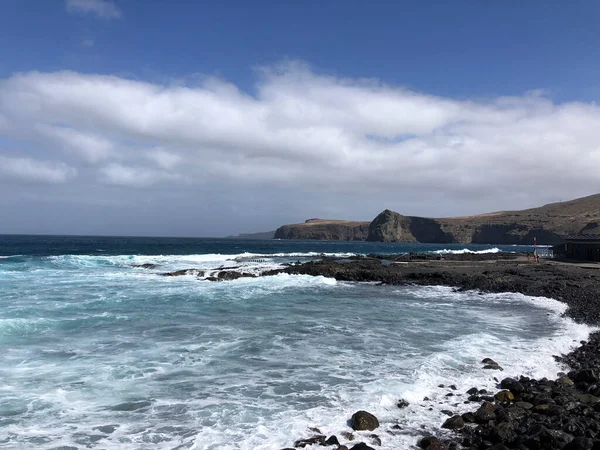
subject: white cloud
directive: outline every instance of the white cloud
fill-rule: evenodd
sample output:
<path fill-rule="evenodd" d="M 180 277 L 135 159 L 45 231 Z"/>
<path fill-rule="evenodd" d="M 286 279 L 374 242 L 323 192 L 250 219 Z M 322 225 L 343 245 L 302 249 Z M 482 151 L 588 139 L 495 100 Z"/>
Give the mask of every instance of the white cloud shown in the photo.
<path fill-rule="evenodd" d="M 99 17 L 108 19 L 115 18 L 122 18 L 122 11 L 118 8 L 114 2 L 107 0 L 66 0 L 66 10 L 71 13 L 90 14 L 94 14 Z"/>
<path fill-rule="evenodd" d="M 518 198 L 528 205 L 600 191 L 600 107 L 580 102 L 556 104 L 538 92 L 479 101 L 438 97 L 388 85 L 375 80 L 345 79 L 317 74 L 301 63 L 288 63 L 262 71 L 253 97 L 226 81 L 210 78 L 195 86 L 163 85 L 110 76 L 92 75 L 70 72 L 17 74 L 0 82 L 0 117 L 4 116 L 8 133 L 27 130 L 39 140 L 50 137 L 50 145 L 41 144 L 51 159 L 57 142 L 90 162 L 103 164 L 97 180 L 122 186 L 144 187 L 159 183 L 218 183 L 234 191 L 250 186 L 291 189 L 298 193 L 318 191 L 324 195 L 383 193 L 399 202 L 417 202 L 417 198 L 403 199 L 404 192 L 422 192 L 423 203 L 433 191 L 455 199 L 486 198 L 485 209 L 492 209 Z"/>
<path fill-rule="evenodd" d="M 80 131 L 65 127 L 41 125 L 37 129 L 48 137 L 55 140 L 61 148 L 65 148 L 78 154 L 85 160 L 91 163 L 96 163 L 107 159 L 114 150 L 114 146 L 111 141 L 100 136 Z"/>
<path fill-rule="evenodd" d="M 169 152 L 160 149 L 156 149 L 151 151 L 147 155 L 148 159 L 153 162 L 159 167 L 163 169 L 170 170 L 176 167 L 182 160 L 181 156 L 177 154 Z"/>
<path fill-rule="evenodd" d="M 63 183 L 76 174 L 76 170 L 63 163 L 49 162 L 36 160 L 29 158 L 19 158 L 7 157 L 0 155 L 0 180 L 4 178 L 24 182 L 55 183 Z"/>
<path fill-rule="evenodd" d="M 91 39 L 85 39 L 81 41 L 81 45 L 84 47 L 89 48 L 93 47 L 95 44 L 95 40 Z"/>
<path fill-rule="evenodd" d="M 165 172 L 150 169 L 142 167 L 137 167 L 127 166 L 117 163 L 113 163 L 105 167 L 101 168 L 100 172 L 102 176 L 102 181 L 107 184 L 110 184 L 129 187 L 140 187 L 152 185 L 160 181 L 171 178 L 172 176 Z"/>

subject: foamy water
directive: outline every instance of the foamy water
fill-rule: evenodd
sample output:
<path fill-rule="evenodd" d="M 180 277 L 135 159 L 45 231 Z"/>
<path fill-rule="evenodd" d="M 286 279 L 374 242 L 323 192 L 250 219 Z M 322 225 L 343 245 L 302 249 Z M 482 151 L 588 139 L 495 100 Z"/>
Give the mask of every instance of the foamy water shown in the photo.
<path fill-rule="evenodd" d="M 459 293 L 444 287 L 399 287 L 341 283 L 329 278 L 287 275 L 213 283 L 193 276 L 162 277 L 161 272 L 192 267 L 204 271 L 232 268 L 257 272 L 300 259 L 317 257 L 317 253 L 287 252 L 278 255 L 246 252 L 233 255 L 209 254 L 144 256 L 140 255 L 93 256 L 83 255 L 4 258 L 0 264 L 0 347 L 3 363 L 0 367 L 0 437 L 0 445 L 9 448 L 55 448 L 61 446 L 106 449 L 280 449 L 312 434 L 307 427 L 317 427 L 325 434 L 337 434 L 350 430 L 346 422 L 357 409 L 365 409 L 379 416 L 382 450 L 412 447 L 422 432 L 438 430 L 445 417 L 441 410 L 465 411 L 465 391 L 473 386 L 495 390 L 494 378 L 519 374 L 554 377 L 560 368 L 551 355 L 566 352 L 588 336 L 590 329 L 562 317 L 565 306 L 557 301 L 510 294 Z M 482 370 L 480 360 L 490 356 L 506 369 L 502 372 Z M 398 409 L 395 402 L 402 397 L 411 403 L 408 408 Z M 369 442 L 368 433 L 356 433 L 354 442 Z M 455 397 L 444 397 L 451 390 L 437 386 L 456 384 Z M 154 269 L 132 268 L 137 264 L 158 264 Z"/>

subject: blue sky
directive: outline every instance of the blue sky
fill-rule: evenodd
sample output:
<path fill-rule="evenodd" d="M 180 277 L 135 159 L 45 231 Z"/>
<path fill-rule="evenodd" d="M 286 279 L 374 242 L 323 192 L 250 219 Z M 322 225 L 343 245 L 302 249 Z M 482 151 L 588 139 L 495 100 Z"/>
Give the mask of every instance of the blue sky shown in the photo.
<path fill-rule="evenodd" d="M 0 218 L 0 232 L 196 235 L 218 235 L 275 228 L 279 224 L 316 216 L 369 220 L 382 209 L 429 216 L 454 215 L 528 206 L 600 191 L 600 178 L 589 168 L 600 163 L 597 101 L 600 97 L 600 4 L 594 1 L 462 2 L 262 1 L 4 0 L 0 8 L 0 167 L 0 187 L 10 195 L 0 205 L 9 213 Z M 195 127 L 196 114 L 203 117 Z"/>
<path fill-rule="evenodd" d="M 307 61 L 322 71 L 347 77 L 372 77 L 438 95 L 462 97 L 512 95 L 535 89 L 547 89 L 559 100 L 598 100 L 600 72 L 600 3 L 593 1 L 464 2 L 322 1 L 207 1 L 121 0 L 115 4 L 121 12 L 121 18 L 100 18 L 94 13 L 68 14 L 62 0 L 5 0 L 0 21 L 0 75 L 8 76 L 17 71 L 39 70 L 50 71 L 66 69 L 90 73 L 120 74 L 145 79 L 161 80 L 165 77 L 187 77 L 193 74 L 216 74 L 252 90 L 252 68 L 289 58 Z"/>

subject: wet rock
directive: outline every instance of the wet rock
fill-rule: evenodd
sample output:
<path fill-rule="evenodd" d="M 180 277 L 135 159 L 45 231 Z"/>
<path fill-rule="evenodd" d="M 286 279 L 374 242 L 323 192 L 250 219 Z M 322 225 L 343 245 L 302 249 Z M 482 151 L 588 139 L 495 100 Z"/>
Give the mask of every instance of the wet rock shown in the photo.
<path fill-rule="evenodd" d="M 517 406 L 526 410 L 532 409 L 534 405 L 528 402 L 520 401 L 515 403 L 515 406 Z"/>
<path fill-rule="evenodd" d="M 443 445 L 442 441 L 438 438 L 433 436 L 426 436 L 418 441 L 418 446 L 423 449 L 429 449 L 434 450 L 432 449 L 442 448 L 441 446 Z"/>
<path fill-rule="evenodd" d="M 189 275 L 196 276 L 200 276 L 200 277 L 204 275 L 204 271 L 197 269 L 183 269 L 181 270 L 180 270 L 164 273 L 162 275 L 167 277 L 184 276 Z"/>
<path fill-rule="evenodd" d="M 588 404 L 592 404 L 600 402 L 600 398 L 590 394 L 581 394 L 577 396 L 579 397 L 578 398 L 581 403 Z"/>
<path fill-rule="evenodd" d="M 372 414 L 362 410 L 360 410 L 353 414 L 351 418 L 351 427 L 356 431 L 363 430 L 367 430 L 371 431 L 379 427 L 379 422 L 377 418 Z"/>
<path fill-rule="evenodd" d="M 218 273 L 217 278 L 222 281 L 228 281 L 235 280 L 241 278 L 254 278 L 257 276 L 254 274 L 246 273 L 235 271 L 222 271 Z"/>
<path fill-rule="evenodd" d="M 120 425 L 104 425 L 106 426 L 102 426 L 94 427 L 93 430 L 99 431 L 106 434 L 110 434 L 114 432 L 119 426 Z"/>
<path fill-rule="evenodd" d="M 349 441 L 353 441 L 355 438 L 353 433 L 347 431 L 343 431 L 339 434 L 347 440 Z"/>
<path fill-rule="evenodd" d="M 331 436 L 324 441 L 325 445 L 334 445 L 339 446 L 340 444 L 336 436 L 334 435 Z"/>
<path fill-rule="evenodd" d="M 448 416 L 452 416 L 455 414 L 452 411 L 448 410 L 441 410 L 442 413 Z"/>
<path fill-rule="evenodd" d="M 489 428 L 484 435 L 487 439 L 493 443 L 509 443 L 513 442 L 517 435 L 514 430 L 513 424 L 510 422 L 503 422 L 495 426 Z"/>
<path fill-rule="evenodd" d="M 310 445 L 325 445 L 326 437 L 325 435 L 317 435 L 309 438 L 302 439 L 298 440 L 294 443 L 294 447 L 299 448 L 303 448 Z"/>
<path fill-rule="evenodd" d="M 494 395 L 494 399 L 500 403 L 507 403 L 512 402 L 516 399 L 511 391 L 500 391 Z"/>
<path fill-rule="evenodd" d="M 362 443 L 359 443 L 350 448 L 350 450 L 375 450 L 374 448 L 367 445 L 367 444 L 360 442 Z"/>
<path fill-rule="evenodd" d="M 486 423 L 496 419 L 496 415 L 494 411 L 494 405 L 489 402 L 484 402 L 481 406 L 475 413 L 475 421 L 478 423 Z"/>
<path fill-rule="evenodd" d="M 573 440 L 573 436 L 562 431 L 558 430 L 551 430 L 542 425 L 538 424 L 531 427 L 527 431 L 527 436 L 524 442 L 526 446 L 533 450 L 540 449 L 561 449 Z"/>
<path fill-rule="evenodd" d="M 380 437 L 379 436 L 375 434 L 372 434 L 368 436 L 369 439 L 371 444 L 374 445 L 381 446 L 382 442 Z"/>
<path fill-rule="evenodd" d="M 486 364 L 483 368 L 483 369 L 490 370 L 498 370 L 502 371 L 504 370 L 501 366 L 496 363 L 492 363 L 494 364 Z"/>
<path fill-rule="evenodd" d="M 147 407 L 151 405 L 151 401 L 139 401 L 135 402 L 125 402 L 114 406 L 109 409 L 116 411 L 127 411 L 129 412 L 138 410 Z"/>
<path fill-rule="evenodd" d="M 573 380 L 568 377 L 561 377 L 557 379 L 557 382 L 567 386 L 573 386 L 574 384 Z"/>
<path fill-rule="evenodd" d="M 409 406 L 409 402 L 408 401 L 404 399 L 399 399 L 396 405 L 399 408 L 404 408 Z"/>
<path fill-rule="evenodd" d="M 465 423 L 475 423 L 476 421 L 476 417 L 474 413 L 472 412 L 468 412 L 461 415 L 462 418 Z"/>
<path fill-rule="evenodd" d="M 478 394 L 479 391 L 478 390 L 476 387 L 472 387 L 474 388 L 469 389 L 466 393 L 470 395 L 474 395 Z"/>
<path fill-rule="evenodd" d="M 595 383 L 599 381 L 598 377 L 595 372 L 591 369 L 584 369 L 575 373 L 572 378 L 574 382 L 578 382 Z"/>
<path fill-rule="evenodd" d="M 465 423 L 462 417 L 458 415 L 449 418 L 442 424 L 442 428 L 450 429 L 454 430 L 463 428 L 465 425 Z"/>
<path fill-rule="evenodd" d="M 489 358 L 485 358 L 480 362 L 483 364 L 497 364 L 493 359 Z"/>
<path fill-rule="evenodd" d="M 525 389 L 523 385 L 519 382 L 516 380 L 512 378 L 506 378 L 502 380 L 500 384 L 502 389 L 503 389 L 507 390 L 517 395 L 522 393 Z"/>
<path fill-rule="evenodd" d="M 137 268 L 149 269 L 153 269 L 157 267 L 157 265 L 155 264 L 150 263 L 146 263 L 144 264 L 137 264 L 132 266 L 132 267 Z"/>

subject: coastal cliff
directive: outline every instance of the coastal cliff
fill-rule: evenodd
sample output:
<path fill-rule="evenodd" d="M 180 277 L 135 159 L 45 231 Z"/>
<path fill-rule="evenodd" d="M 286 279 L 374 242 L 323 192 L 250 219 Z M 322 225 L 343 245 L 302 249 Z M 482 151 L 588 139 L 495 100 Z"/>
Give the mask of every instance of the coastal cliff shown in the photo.
<path fill-rule="evenodd" d="M 363 241 L 367 239 L 369 231 L 369 226 L 370 222 L 363 222 L 336 220 L 310 219 L 305 222 L 298 224 L 285 225 L 277 229 L 274 235 L 275 239 L 321 240 Z"/>
<path fill-rule="evenodd" d="M 300 224 L 284 225 L 275 232 L 275 238 L 284 239 L 347 240 L 359 240 L 392 242 L 502 244 L 506 245 L 532 244 L 534 236 L 539 244 L 553 244 L 560 243 L 565 235 L 600 234 L 600 194 L 590 196 L 565 202 L 553 203 L 540 207 L 517 211 L 504 211 L 472 216 L 448 218 L 432 218 L 405 216 L 387 209 L 382 212 L 371 222 L 353 222 L 349 221 L 312 219 Z"/>

